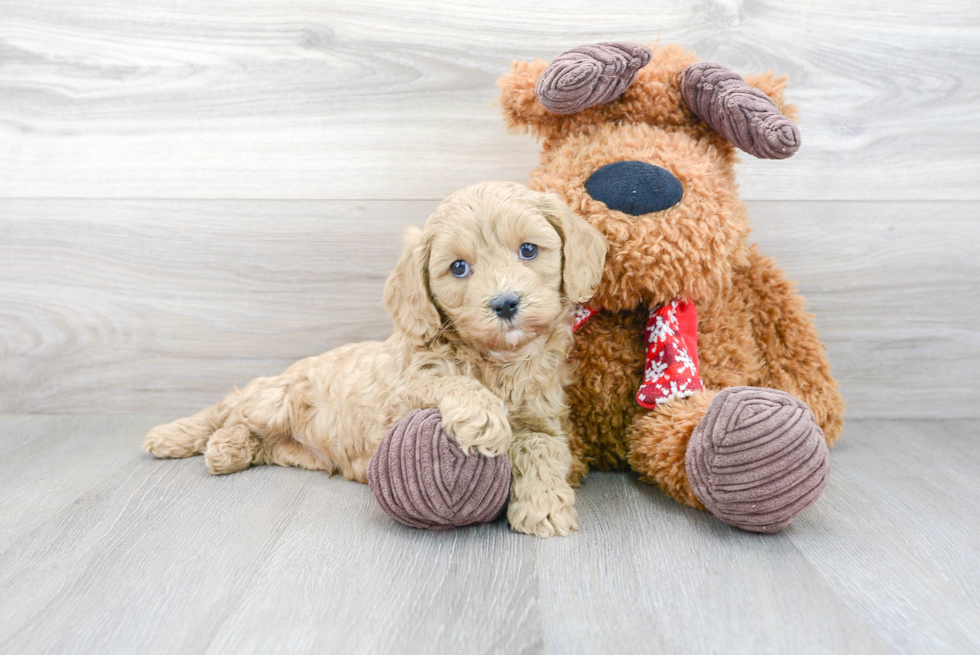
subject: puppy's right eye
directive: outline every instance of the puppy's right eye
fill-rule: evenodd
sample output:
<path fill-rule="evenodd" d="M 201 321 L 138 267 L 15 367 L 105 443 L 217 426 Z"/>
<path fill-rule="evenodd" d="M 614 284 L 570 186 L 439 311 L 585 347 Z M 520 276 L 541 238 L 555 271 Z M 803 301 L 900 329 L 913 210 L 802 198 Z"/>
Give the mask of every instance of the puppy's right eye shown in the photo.
<path fill-rule="evenodd" d="M 455 260 L 450 266 L 450 271 L 456 278 L 464 278 L 469 276 L 471 272 L 469 264 L 463 260 Z"/>

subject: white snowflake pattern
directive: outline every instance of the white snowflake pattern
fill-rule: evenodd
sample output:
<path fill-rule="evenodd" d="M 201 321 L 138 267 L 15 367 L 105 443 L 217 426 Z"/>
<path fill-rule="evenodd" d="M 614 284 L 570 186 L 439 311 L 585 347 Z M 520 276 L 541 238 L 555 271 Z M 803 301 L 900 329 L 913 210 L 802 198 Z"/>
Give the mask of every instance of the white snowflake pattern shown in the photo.
<path fill-rule="evenodd" d="M 676 381 L 671 381 L 668 385 L 655 385 L 660 395 L 655 400 L 656 405 L 663 404 L 674 398 L 683 398 L 690 397 L 698 389 L 690 389 L 690 379 L 682 381 L 679 385 Z"/>
<path fill-rule="evenodd" d="M 573 330 L 576 330 L 593 315 L 596 311 L 584 305 L 576 304 L 573 310 Z"/>
<path fill-rule="evenodd" d="M 643 384 L 637 393 L 637 399 L 641 404 L 650 403 L 661 405 L 675 398 L 687 398 L 703 388 L 694 358 L 688 350 L 687 345 L 680 333 L 680 320 L 678 316 L 679 300 L 675 300 L 665 306 L 661 306 L 651 312 L 647 328 L 648 351 Z"/>
<path fill-rule="evenodd" d="M 676 313 L 676 301 L 673 301 L 668 307 L 666 312 L 661 313 L 661 307 L 651 311 L 651 317 L 654 321 L 648 328 L 648 343 L 666 342 L 668 337 L 676 336 L 679 325 Z"/>
<path fill-rule="evenodd" d="M 675 356 L 680 365 L 677 372 L 681 373 L 687 371 L 693 376 L 697 375 L 697 371 L 694 362 L 686 348 L 682 347 L 677 349 Z"/>
<path fill-rule="evenodd" d="M 660 358 L 656 361 L 650 361 L 645 371 L 644 378 L 646 382 L 651 382 L 660 378 L 668 369 L 668 364 Z"/>

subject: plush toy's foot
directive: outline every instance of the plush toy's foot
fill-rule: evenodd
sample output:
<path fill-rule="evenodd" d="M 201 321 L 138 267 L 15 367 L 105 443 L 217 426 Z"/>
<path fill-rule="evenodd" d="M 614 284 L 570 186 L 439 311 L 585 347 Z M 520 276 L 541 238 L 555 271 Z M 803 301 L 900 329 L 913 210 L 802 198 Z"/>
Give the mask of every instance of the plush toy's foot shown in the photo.
<path fill-rule="evenodd" d="M 694 430 L 687 447 L 685 466 L 690 483 L 699 501 L 714 515 L 729 525 L 754 532 L 775 532 L 783 528 L 819 497 L 826 483 L 829 471 L 829 455 L 824 436 L 806 404 L 785 392 L 757 387 L 732 387 L 719 392 Z"/>

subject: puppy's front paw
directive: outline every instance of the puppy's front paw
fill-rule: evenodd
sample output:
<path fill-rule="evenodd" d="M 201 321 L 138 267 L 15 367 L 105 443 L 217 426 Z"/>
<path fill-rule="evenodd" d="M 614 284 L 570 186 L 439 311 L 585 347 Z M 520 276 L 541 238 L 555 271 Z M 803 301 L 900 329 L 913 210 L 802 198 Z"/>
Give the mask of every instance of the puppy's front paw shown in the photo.
<path fill-rule="evenodd" d="M 487 392 L 482 394 L 464 395 L 445 398 L 439 405 L 443 426 L 454 438 L 465 454 L 474 449 L 485 456 L 497 456 L 507 452 L 511 441 L 511 429 L 503 403 L 493 394 Z"/>
<path fill-rule="evenodd" d="M 550 487 L 524 490 L 514 494 L 508 507 L 507 518 L 513 530 L 542 538 L 548 538 L 556 535 L 568 536 L 570 532 L 578 529 L 577 513 L 574 507 L 574 492 L 568 484 L 563 482 Z"/>

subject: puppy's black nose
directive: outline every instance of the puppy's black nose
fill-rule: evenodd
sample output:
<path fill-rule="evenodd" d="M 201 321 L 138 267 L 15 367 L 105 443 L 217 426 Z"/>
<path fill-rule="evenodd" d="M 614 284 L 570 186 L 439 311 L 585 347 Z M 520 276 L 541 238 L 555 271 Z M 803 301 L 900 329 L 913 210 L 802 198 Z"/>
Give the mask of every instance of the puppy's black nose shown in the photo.
<path fill-rule="evenodd" d="M 490 300 L 489 305 L 496 315 L 501 318 L 509 321 L 517 312 L 521 302 L 520 298 L 515 294 L 510 293 L 496 296 Z"/>
<path fill-rule="evenodd" d="M 586 182 L 586 189 L 591 197 L 606 204 L 609 208 L 635 216 L 663 210 L 676 205 L 682 199 L 683 191 L 681 183 L 672 173 L 661 167 L 639 161 L 628 160 L 615 162 L 602 167 L 595 171 Z"/>

